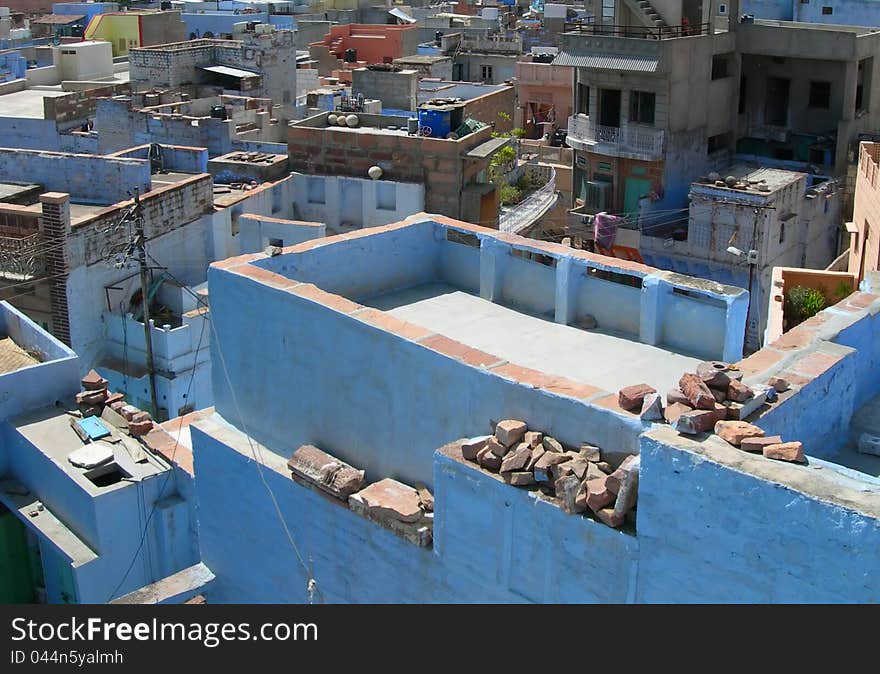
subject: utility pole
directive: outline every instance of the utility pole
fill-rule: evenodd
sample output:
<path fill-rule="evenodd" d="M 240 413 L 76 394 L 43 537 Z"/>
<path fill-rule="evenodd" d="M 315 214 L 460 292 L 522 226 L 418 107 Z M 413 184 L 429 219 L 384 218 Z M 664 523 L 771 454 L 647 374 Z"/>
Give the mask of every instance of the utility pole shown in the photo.
<path fill-rule="evenodd" d="M 149 299 L 149 291 L 148 270 L 145 247 L 146 241 L 144 230 L 143 218 L 139 196 L 139 189 L 135 188 L 134 198 L 135 210 L 135 233 L 133 246 L 137 253 L 141 286 L 146 355 L 146 365 L 149 375 L 151 404 L 152 408 L 151 413 L 155 419 L 159 419 L 159 409 L 157 397 L 156 381 L 152 345 Z"/>

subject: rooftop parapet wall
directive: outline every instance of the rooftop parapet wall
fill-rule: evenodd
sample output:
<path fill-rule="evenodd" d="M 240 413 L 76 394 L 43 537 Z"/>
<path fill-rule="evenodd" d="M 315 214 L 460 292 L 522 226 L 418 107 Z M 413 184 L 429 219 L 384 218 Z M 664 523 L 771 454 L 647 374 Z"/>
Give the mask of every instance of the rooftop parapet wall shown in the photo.
<path fill-rule="evenodd" d="M 847 429 L 854 411 L 880 392 L 880 380 L 875 376 L 880 363 L 880 323 L 877 316 L 880 311 L 880 295 L 856 292 L 797 326 L 738 364 L 744 375 L 743 382 L 753 386 L 766 385 L 772 375 L 782 377 L 792 384 L 791 390 L 780 394 L 778 402 L 761 407 L 751 420 L 759 425 L 769 435 L 784 433 L 802 441 L 807 454 L 822 458 L 831 458 L 849 442 Z"/>
<path fill-rule="evenodd" d="M 876 602 L 880 597 L 880 565 L 872 552 L 880 543 L 880 493 L 832 471 L 776 462 L 738 450 L 716 436 L 700 441 L 682 437 L 670 428 L 658 428 L 641 437 L 638 524 L 639 556 L 639 602 Z"/>
<path fill-rule="evenodd" d="M 176 171 L 195 174 L 207 173 L 208 153 L 207 148 L 162 144 L 160 146 L 161 156 L 160 160 L 162 168 L 166 171 Z M 107 156 L 114 157 L 122 157 L 142 159 L 149 159 L 150 144 L 144 144 L 116 152 Z"/>
<path fill-rule="evenodd" d="M 69 193 L 73 200 L 87 203 L 110 204 L 125 199 L 137 188 L 143 193 L 149 192 L 151 183 L 149 162 L 137 159 L 119 158 L 80 154 L 0 148 L 0 179 L 11 181 L 19 180 L 24 177 L 33 182 L 42 184 L 46 191 Z"/>
<path fill-rule="evenodd" d="M 408 484 L 431 481 L 430 453 L 450 440 L 450 423 L 462 434 L 480 435 L 488 431 L 488 420 L 513 415 L 572 445 L 588 440 L 609 451 L 634 452 L 638 435 L 648 424 L 617 406 L 617 395 L 599 387 L 525 367 L 359 303 L 362 297 L 439 280 L 487 299 L 509 303 L 540 302 L 561 323 L 573 314 L 578 285 L 570 281 L 590 268 L 631 276 L 645 283 L 635 297 L 638 334 L 654 339 L 662 333 L 662 315 L 670 300 L 685 302 L 680 331 L 696 334 L 711 315 L 722 315 L 729 323 L 730 336 L 716 345 L 718 352 L 742 339 L 746 292 L 558 246 L 507 235 L 440 217 L 420 214 L 404 222 L 299 244 L 272 258 L 256 253 L 214 264 L 208 272 L 217 340 L 212 340 L 213 360 L 230 377 L 232 391 L 223 377 L 214 376 L 216 409 L 233 424 L 245 423 L 249 433 L 280 454 L 288 455 L 301 444 L 314 444 L 367 471 L 368 480 L 377 476 L 397 478 Z M 505 287 L 504 267 L 521 262 L 536 276 Z M 512 256 L 514 250 L 530 251 L 556 259 L 556 267 Z M 602 290 L 603 279 L 593 289 L 595 306 L 613 302 Z M 254 358 L 254 325 L 261 326 L 258 351 L 266 357 Z M 467 243 L 446 239 L 450 232 L 472 237 Z M 283 383 L 285 395 L 272 394 Z M 675 288 L 695 295 L 674 293 Z"/>
<path fill-rule="evenodd" d="M 566 515 L 559 508 L 453 457 L 445 448 L 429 452 L 429 465 L 434 475 L 435 525 L 434 549 L 419 548 L 345 507 L 341 502 L 291 480 L 286 460 L 265 446 L 251 446 L 245 436 L 216 415 L 192 424 L 196 495 L 202 508 L 199 536 L 203 558 L 217 578 L 208 595 L 209 602 L 305 602 L 309 578 L 300 565 L 290 566 L 289 544 L 276 522 L 265 517 L 265 493 L 253 471 L 254 451 L 296 541 L 304 542 L 322 602 L 626 602 L 635 597 L 638 539 L 588 519 Z M 229 536 L 229 522 L 251 521 L 239 540 Z M 254 559 L 261 559 L 260 573 L 253 573 Z"/>
<path fill-rule="evenodd" d="M 799 286 L 819 290 L 827 298 L 835 298 L 841 289 L 849 288 L 845 294 L 849 295 L 858 285 L 858 278 L 856 273 L 842 272 L 785 267 L 774 267 L 772 277 L 772 291 L 769 298 L 767 326 L 765 334 L 765 343 L 774 342 L 782 336 L 785 330 L 784 304 L 790 290 Z"/>
<path fill-rule="evenodd" d="M 0 375 L 0 421 L 29 410 L 52 404 L 57 400 L 72 398 L 79 390 L 79 365 L 77 356 L 72 350 L 43 330 L 18 310 L 6 302 L 0 302 L 0 336 L 9 337 L 21 348 L 39 355 L 40 362 L 31 366 Z M 3 463 L 0 459 L 0 469 Z"/>
<path fill-rule="evenodd" d="M 146 235 L 151 239 L 184 226 L 203 215 L 213 211 L 213 180 L 209 174 L 199 174 L 169 186 L 150 191 L 141 196 Z M 104 231 L 110 225 L 117 224 L 123 210 L 131 204 L 131 200 L 125 200 L 103 209 L 87 217 L 72 223 L 71 234 L 68 238 L 67 261 L 71 269 L 80 265 L 89 265 L 105 261 L 108 247 L 117 243 L 119 234 L 113 231 Z"/>

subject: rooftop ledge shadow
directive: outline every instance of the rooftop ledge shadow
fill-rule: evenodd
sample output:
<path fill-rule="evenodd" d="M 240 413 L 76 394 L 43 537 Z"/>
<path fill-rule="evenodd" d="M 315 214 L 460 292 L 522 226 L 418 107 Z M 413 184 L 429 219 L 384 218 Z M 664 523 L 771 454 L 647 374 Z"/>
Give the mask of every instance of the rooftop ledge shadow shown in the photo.
<path fill-rule="evenodd" d="M 453 407 L 478 393 L 490 399 L 474 401 L 461 417 L 398 421 L 420 413 L 415 409 L 388 411 L 387 427 L 410 422 L 414 428 L 438 424 L 437 436 L 418 438 L 431 450 L 460 436 L 487 433 L 489 418 L 518 413 L 536 426 L 556 432 L 565 443 L 593 442 L 609 450 L 638 451 L 637 437 L 649 424 L 617 406 L 617 389 L 646 380 L 657 387 L 669 387 L 700 358 L 739 359 L 747 304 L 747 291 L 662 271 L 630 262 L 524 238 L 435 215 L 417 213 L 402 222 L 314 240 L 283 249 L 277 256 L 255 253 L 214 263 L 209 272 L 212 306 L 223 357 L 232 361 L 233 388 L 240 400 L 245 394 L 267 402 L 242 415 L 248 427 L 262 426 L 265 432 L 273 413 L 285 418 L 311 410 L 318 417 L 328 417 L 317 400 L 332 397 L 349 406 L 385 409 L 394 404 L 411 405 L 401 399 L 401 387 Z M 340 424 L 306 421 L 322 428 L 294 443 L 294 437 L 264 443 L 278 451 L 293 451 L 302 442 L 313 442 L 356 465 L 364 465 L 356 456 L 346 455 L 346 448 L 363 446 L 363 438 Z M 239 417 L 222 381 L 215 382 L 216 409 L 230 422 Z M 390 467 L 380 473 L 430 481 L 430 452 L 419 467 L 404 475 Z M 242 378 L 276 391 L 306 385 L 308 395 L 300 389 L 279 401 Z M 586 331 L 575 326 L 587 314 L 596 317 L 600 330 Z M 395 444 L 412 429 L 380 428 L 379 433 L 399 434 L 388 442 Z M 254 341 L 242 354 L 231 350 L 235 342 Z M 331 359 L 339 362 L 318 368 L 313 361 Z M 373 382 L 370 392 L 362 392 L 363 379 Z M 278 358 L 277 367 L 262 361 Z M 377 395 L 387 399 L 375 408 Z"/>

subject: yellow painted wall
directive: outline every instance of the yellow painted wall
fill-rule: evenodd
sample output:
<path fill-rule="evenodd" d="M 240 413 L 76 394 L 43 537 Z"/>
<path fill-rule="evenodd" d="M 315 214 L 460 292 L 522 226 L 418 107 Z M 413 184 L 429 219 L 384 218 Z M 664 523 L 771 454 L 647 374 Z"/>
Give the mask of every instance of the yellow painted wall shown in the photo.
<path fill-rule="evenodd" d="M 135 14 L 130 15 L 110 14 L 100 14 L 93 17 L 86 28 L 84 36 L 84 40 L 103 40 L 111 43 L 114 57 L 128 54 L 129 49 L 140 46 L 139 16 Z"/>

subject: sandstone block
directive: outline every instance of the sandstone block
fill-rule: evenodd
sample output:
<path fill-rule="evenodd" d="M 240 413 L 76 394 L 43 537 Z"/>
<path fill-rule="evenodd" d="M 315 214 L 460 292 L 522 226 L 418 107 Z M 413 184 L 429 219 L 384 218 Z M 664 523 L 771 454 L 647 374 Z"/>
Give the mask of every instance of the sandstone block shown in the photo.
<path fill-rule="evenodd" d="M 500 442 L 493 436 L 487 440 L 487 447 L 491 453 L 500 458 L 502 458 L 506 455 L 509 450 L 508 446 L 507 446 Z"/>
<path fill-rule="evenodd" d="M 532 450 L 526 442 L 521 442 L 505 456 L 501 463 L 500 470 L 502 473 L 507 472 L 520 471 L 525 470 L 532 456 Z"/>
<path fill-rule="evenodd" d="M 478 462 L 481 467 L 492 472 L 499 472 L 502 462 L 502 457 L 498 456 L 489 446 L 478 453 Z"/>
<path fill-rule="evenodd" d="M 564 450 L 561 444 L 556 439 L 549 436 L 544 436 L 542 439 L 542 445 L 546 451 L 551 452 L 555 452 L 562 453 Z"/>
<path fill-rule="evenodd" d="M 534 474 L 530 471 L 515 471 L 508 473 L 501 474 L 506 482 L 514 486 L 527 486 L 535 484 Z"/>
<path fill-rule="evenodd" d="M 727 412 L 727 408 L 716 403 L 717 409 L 708 410 L 700 409 L 684 413 L 675 422 L 674 427 L 679 433 L 693 435 L 705 432 L 712 431 L 716 422 L 726 417 Z"/>
<path fill-rule="evenodd" d="M 534 431 L 527 431 L 524 436 L 524 440 L 532 449 L 542 444 L 541 443 L 544 435 L 540 432 Z"/>
<path fill-rule="evenodd" d="M 714 427 L 714 432 L 720 437 L 732 445 L 739 447 L 744 438 L 761 437 L 765 435 L 764 430 L 754 425 L 743 421 L 725 420 L 717 421 Z"/>
<path fill-rule="evenodd" d="M 736 402 L 743 403 L 754 397 L 755 393 L 750 387 L 736 380 L 732 380 L 729 385 L 727 391 L 727 397 L 728 399 Z"/>
<path fill-rule="evenodd" d="M 580 457 L 590 462 L 596 462 L 601 461 L 601 450 L 596 446 L 585 443 L 581 445 L 578 453 Z"/>
<path fill-rule="evenodd" d="M 679 387 L 688 399 L 690 405 L 697 409 L 702 409 L 713 410 L 716 400 L 705 383 L 695 374 L 686 373 L 679 379 Z"/>
<path fill-rule="evenodd" d="M 625 387 L 619 390 L 618 399 L 618 403 L 621 408 L 628 410 L 640 409 L 645 397 L 649 394 L 657 392 L 654 388 L 646 384 L 638 384 Z"/>
<path fill-rule="evenodd" d="M 802 443 L 798 441 L 788 442 L 766 446 L 763 449 L 763 455 L 768 458 L 772 459 L 799 463 L 803 463 L 805 459 L 802 447 Z"/>
<path fill-rule="evenodd" d="M 676 402 L 667 406 L 664 412 L 664 416 L 667 422 L 671 424 L 674 424 L 682 414 L 693 411 L 693 408 L 688 404 Z"/>
<path fill-rule="evenodd" d="M 725 390 L 731 380 L 727 374 L 729 364 L 719 361 L 706 361 L 698 365 L 696 369 L 696 373 L 705 384 L 711 388 L 719 388 Z"/>
<path fill-rule="evenodd" d="M 528 429 L 525 422 L 518 420 L 508 420 L 499 421 L 495 429 L 494 435 L 498 442 L 506 447 L 510 447 L 516 443 L 520 442 Z"/>
<path fill-rule="evenodd" d="M 471 461 L 475 461 L 478 453 L 487 446 L 488 441 L 491 436 L 480 436 L 468 439 L 463 442 L 461 448 L 463 458 Z"/>
<path fill-rule="evenodd" d="M 775 376 L 771 376 L 768 381 L 768 385 L 772 387 L 779 393 L 786 392 L 790 387 L 790 383 L 785 379 L 781 377 Z"/>
<path fill-rule="evenodd" d="M 749 452 L 759 453 L 763 452 L 764 447 L 772 445 L 782 444 L 782 438 L 778 435 L 773 436 L 744 438 L 739 446 L 741 450 Z"/>
<path fill-rule="evenodd" d="M 294 475 L 314 485 L 338 498 L 346 498 L 355 492 L 363 488 L 365 481 L 364 471 L 359 470 L 312 445 L 301 445 L 292 455 L 288 462 L 288 467 Z"/>

